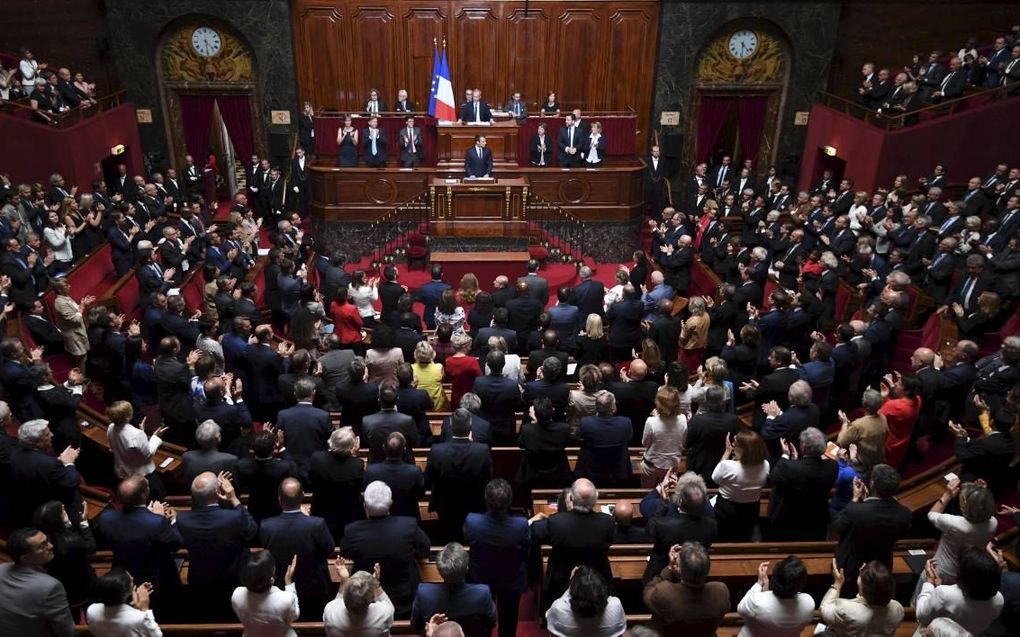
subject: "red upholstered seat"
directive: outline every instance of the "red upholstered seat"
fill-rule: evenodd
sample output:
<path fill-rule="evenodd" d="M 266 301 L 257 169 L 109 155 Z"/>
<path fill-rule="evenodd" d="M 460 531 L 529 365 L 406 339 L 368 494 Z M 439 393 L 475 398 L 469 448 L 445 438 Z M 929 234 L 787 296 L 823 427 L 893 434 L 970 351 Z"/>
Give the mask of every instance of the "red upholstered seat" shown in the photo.
<path fill-rule="evenodd" d="M 181 294 L 184 298 L 188 307 L 192 312 L 202 308 L 204 304 L 204 290 L 205 280 L 202 272 L 197 270 L 194 275 L 187 279 L 185 283 L 181 288 Z"/>
<path fill-rule="evenodd" d="M 141 314 L 139 305 L 140 297 L 140 291 L 137 277 L 133 274 L 129 274 L 123 285 L 113 294 L 119 307 L 119 311 L 125 315 L 126 322 L 140 318 Z"/>
<path fill-rule="evenodd" d="M 549 253 L 548 249 L 540 245 L 537 245 L 528 247 L 529 254 L 529 258 L 538 261 L 541 268 L 544 268 L 549 257 Z"/>
<path fill-rule="evenodd" d="M 425 270 L 429 252 L 428 250 L 427 237 L 419 232 L 413 231 L 406 234 L 406 239 L 407 243 L 406 254 L 408 261 L 408 270 L 413 269 L 414 264 L 420 261 L 423 270 Z"/>

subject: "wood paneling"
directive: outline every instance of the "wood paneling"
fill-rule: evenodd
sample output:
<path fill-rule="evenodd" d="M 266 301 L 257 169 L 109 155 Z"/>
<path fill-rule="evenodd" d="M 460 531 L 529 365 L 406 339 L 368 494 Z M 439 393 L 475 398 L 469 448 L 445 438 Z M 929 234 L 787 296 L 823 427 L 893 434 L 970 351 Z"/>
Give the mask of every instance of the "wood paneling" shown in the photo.
<path fill-rule="evenodd" d="M 362 108 L 369 88 L 379 88 L 386 103 L 393 104 L 398 88 L 406 88 L 421 110 L 426 109 L 432 78 L 433 39 L 446 39 L 455 96 L 459 105 L 466 88 L 479 86 L 490 105 L 503 105 L 514 90 L 520 90 L 532 113 L 538 111 L 548 90 L 555 90 L 563 107 L 602 111 L 634 109 L 639 118 L 638 148 L 644 146 L 650 121 L 660 8 L 655 0 L 610 0 L 587 2 L 551 0 L 472 2 L 412 0 L 293 0 L 292 5 L 295 64 L 300 100 L 310 100 L 317 109 L 353 111 Z"/>

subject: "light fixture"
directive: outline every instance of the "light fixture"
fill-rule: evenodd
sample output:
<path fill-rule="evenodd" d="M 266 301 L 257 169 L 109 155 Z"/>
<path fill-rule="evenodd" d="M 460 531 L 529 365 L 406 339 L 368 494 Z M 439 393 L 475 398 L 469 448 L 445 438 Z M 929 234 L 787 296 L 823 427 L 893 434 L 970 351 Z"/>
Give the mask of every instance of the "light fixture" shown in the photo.
<path fill-rule="evenodd" d="M 835 157 L 837 154 L 837 149 L 832 146 L 823 146 L 822 149 L 825 154 L 829 156 Z"/>
<path fill-rule="evenodd" d="M 110 149 L 110 155 L 119 155 L 125 153 L 125 146 L 122 144 L 118 144 Z"/>

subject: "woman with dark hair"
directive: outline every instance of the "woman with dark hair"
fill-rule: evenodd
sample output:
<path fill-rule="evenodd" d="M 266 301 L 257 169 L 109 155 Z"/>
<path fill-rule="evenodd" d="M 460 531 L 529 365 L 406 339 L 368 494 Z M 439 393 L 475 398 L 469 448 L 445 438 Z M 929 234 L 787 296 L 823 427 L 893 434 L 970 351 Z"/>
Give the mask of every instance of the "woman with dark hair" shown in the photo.
<path fill-rule="evenodd" d="M 653 381 L 658 385 L 663 385 L 665 381 L 665 375 L 667 364 L 663 358 L 658 344 L 654 340 L 647 338 L 643 338 L 641 345 L 641 352 L 639 357 L 646 363 L 648 370 L 645 379 Z"/>
<path fill-rule="evenodd" d="M 879 561 L 870 561 L 860 569 L 857 580 L 858 595 L 852 599 L 839 598 L 845 578 L 843 569 L 839 569 L 834 557 L 832 564 L 833 583 L 821 601 L 820 612 L 828 634 L 837 637 L 855 637 L 862 634 L 871 637 L 892 637 L 903 620 L 904 612 L 902 605 L 894 598 L 896 583 L 888 568 Z"/>
<path fill-rule="evenodd" d="M 266 550 L 259 550 L 251 554 L 240 574 L 241 586 L 235 589 L 231 598 L 231 604 L 239 620 L 245 626 L 245 634 L 296 637 L 296 633 L 290 626 L 299 617 L 299 602 L 293 580 L 297 562 L 297 555 L 293 558 L 285 573 L 284 591 L 274 586 L 276 565 L 272 554 Z"/>
<path fill-rule="evenodd" d="M 629 277 L 629 281 L 636 289 L 642 289 L 645 285 L 651 269 L 646 253 L 642 250 L 633 251 L 632 257 L 634 261 L 634 265 L 630 268 Z"/>
<path fill-rule="evenodd" d="M 583 565 L 575 568 L 571 576 L 568 590 L 559 598 L 554 601 L 546 613 L 547 628 L 551 634 L 560 637 L 614 637 L 623 635 L 626 629 L 626 615 L 620 599 L 610 595 L 607 582 L 597 571 L 589 566 Z"/>
<path fill-rule="evenodd" d="M 73 524 L 62 502 L 51 500 L 39 506 L 33 516 L 32 526 L 45 534 L 53 546 L 54 558 L 45 567 L 47 572 L 63 584 L 72 616 L 76 623 L 80 620 L 80 613 L 91 597 L 96 576 L 88 558 L 96 552 L 96 541 L 90 528 L 86 513 L 87 504 L 83 500 L 80 522 Z"/>
<path fill-rule="evenodd" d="M 73 240 L 73 232 L 61 219 L 59 212 L 51 209 L 46 214 L 42 237 L 47 245 L 47 254 L 53 256 L 54 260 L 49 269 L 54 274 L 67 272 L 72 266 L 74 261 Z M 73 202 L 73 198 L 66 200 Z"/>
<path fill-rule="evenodd" d="M 814 602 L 809 594 L 802 592 L 807 580 L 807 571 L 800 558 L 791 555 L 778 562 L 773 570 L 771 582 L 768 573 L 769 562 L 759 563 L 757 581 L 738 603 L 737 611 L 745 621 L 737 637 L 753 637 L 757 635 L 799 635 L 804 627 L 812 620 Z"/>
<path fill-rule="evenodd" d="M 372 347 L 366 352 L 365 359 L 371 382 L 381 385 L 386 383 L 396 385 L 396 367 L 405 362 L 401 348 L 395 346 L 394 332 L 387 324 L 378 324 L 373 332 Z"/>
<path fill-rule="evenodd" d="M 162 633 L 149 607 L 152 585 L 146 582 L 136 586 L 130 573 L 119 567 L 115 567 L 96 581 L 94 589 L 96 602 L 87 607 L 86 616 L 90 634 L 96 637 L 121 637 L 128 634 L 134 637 L 161 637 Z"/>
<path fill-rule="evenodd" d="M 364 270 L 356 270 L 352 276 L 348 291 L 351 301 L 357 308 L 365 326 L 373 328 L 376 324 L 376 320 L 374 304 L 378 299 L 378 291 L 379 277 L 368 279 Z"/>
<path fill-rule="evenodd" d="M 882 397 L 886 399 L 878 413 L 886 417 L 888 432 L 885 445 L 885 463 L 899 470 L 909 448 L 909 442 L 922 405 L 922 400 L 919 394 L 922 386 L 919 378 L 914 374 L 904 375 L 894 371 L 892 375 L 893 385 L 889 385 L 883 380 L 880 386 Z"/>
<path fill-rule="evenodd" d="M 491 294 L 484 292 L 479 292 L 475 298 L 475 303 L 468 314 L 467 318 L 467 322 L 469 326 L 469 334 L 473 339 L 477 338 L 478 332 L 482 328 L 490 326 L 492 321 L 494 306 Z"/>
<path fill-rule="evenodd" d="M 940 579 L 934 558 L 926 563 L 926 573 L 928 580 L 923 585 L 916 602 L 916 610 L 918 627 L 914 635 L 919 637 L 923 628 L 937 617 L 949 617 L 972 635 L 982 635 L 1003 610 L 1004 598 L 999 590 L 1002 576 L 998 563 L 984 548 L 968 547 L 959 552 L 959 578 L 956 584 L 946 584 Z"/>
<path fill-rule="evenodd" d="M 457 304 L 456 293 L 451 289 L 447 289 L 441 295 L 436 307 L 434 315 L 436 326 L 445 324 L 450 325 L 455 334 L 464 333 L 464 327 L 466 320 L 466 316 L 463 308 Z"/>
<path fill-rule="evenodd" d="M 768 448 L 760 435 L 754 431 L 742 430 L 734 437 L 727 433 L 725 452 L 712 473 L 711 480 L 718 485 L 719 491 L 715 506 L 715 513 L 718 526 L 718 542 L 750 542 L 760 514 L 761 491 L 767 481 L 770 469 Z"/>
<path fill-rule="evenodd" d="M 302 302 L 296 310 L 292 313 L 288 327 L 288 333 L 297 349 L 304 349 L 312 353 L 317 353 L 321 344 L 320 331 L 324 315 L 321 304 L 314 301 L 308 302 Z"/>

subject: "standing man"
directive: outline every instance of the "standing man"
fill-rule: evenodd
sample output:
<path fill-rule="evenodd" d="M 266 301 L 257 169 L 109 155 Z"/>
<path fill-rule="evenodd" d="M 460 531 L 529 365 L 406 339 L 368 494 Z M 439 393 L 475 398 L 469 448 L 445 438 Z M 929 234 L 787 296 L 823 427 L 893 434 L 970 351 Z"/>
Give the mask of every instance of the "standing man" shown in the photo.
<path fill-rule="evenodd" d="M 296 150 L 296 155 L 292 162 L 292 167 L 291 171 L 295 204 L 291 207 L 298 210 L 302 218 L 307 217 L 307 195 L 308 177 L 306 152 L 304 148 L 299 146 Z"/>
<path fill-rule="evenodd" d="M 7 542 L 7 551 L 14 562 L 0 565 L 0 635 L 53 635 L 59 637 L 71 637 L 74 633 L 74 626 L 64 586 L 57 579 L 45 573 L 45 565 L 54 559 L 54 547 L 45 534 L 33 528 L 22 528 L 13 532 Z"/>
<path fill-rule="evenodd" d="M 449 442 L 435 444 L 429 453 L 425 473 L 426 487 L 432 491 L 429 509 L 437 513 L 443 541 L 460 540 L 465 519 L 469 513 L 482 513 L 485 509 L 484 486 L 492 474 L 492 461 L 488 445 L 471 441 L 471 425 L 472 415 L 467 409 L 458 408 L 451 417 L 451 438 Z"/>
<path fill-rule="evenodd" d="M 575 122 L 573 114 L 567 114 L 564 119 L 564 126 L 560 129 L 558 142 L 560 150 L 557 160 L 560 167 L 566 168 L 580 166 L 582 162 L 582 158 L 580 153 L 583 137 Z"/>
<path fill-rule="evenodd" d="M 481 93 L 480 89 L 476 88 L 472 92 L 472 97 L 471 101 L 466 103 L 462 109 L 460 114 L 460 118 L 461 123 L 478 123 L 491 121 L 491 111 L 489 105 L 481 99 Z"/>
<path fill-rule="evenodd" d="M 408 117 L 406 121 L 406 127 L 402 129 L 399 135 L 399 144 L 401 151 L 400 156 L 403 168 L 420 166 L 423 156 L 423 141 L 420 128 L 415 126 L 413 117 Z M 400 92 L 406 96 L 405 90 Z"/>
<path fill-rule="evenodd" d="M 371 167 L 380 168 L 385 167 L 388 158 L 387 154 L 388 144 L 384 131 L 378 127 L 378 119 L 373 116 L 369 121 L 368 129 L 364 133 L 362 140 L 362 154 L 364 158 L 366 166 Z"/>
<path fill-rule="evenodd" d="M 481 135 L 476 135 L 475 140 L 475 144 L 471 149 L 467 151 L 465 159 L 465 171 L 468 178 L 490 178 L 493 170 L 493 162 L 491 150 L 487 148 L 486 138 Z"/>
<path fill-rule="evenodd" d="M 644 198 L 647 214 L 654 219 L 665 206 L 666 196 L 663 179 L 667 174 L 666 166 L 660 155 L 660 149 L 659 145 L 653 145 L 646 163 L 644 191 Z"/>

